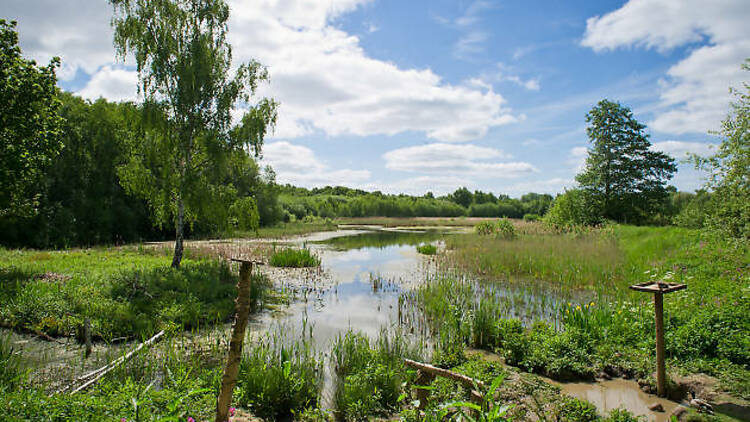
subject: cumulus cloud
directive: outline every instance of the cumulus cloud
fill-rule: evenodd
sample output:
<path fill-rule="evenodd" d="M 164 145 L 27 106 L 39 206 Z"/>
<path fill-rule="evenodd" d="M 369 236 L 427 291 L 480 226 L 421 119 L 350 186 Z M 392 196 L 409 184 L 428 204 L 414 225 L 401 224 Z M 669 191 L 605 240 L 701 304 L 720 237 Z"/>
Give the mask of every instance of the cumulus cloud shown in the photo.
<path fill-rule="evenodd" d="M 369 3 L 373 0 L 260 0 L 253 2 L 231 0 L 230 37 L 236 63 L 257 59 L 269 67 L 272 79 L 270 87 L 264 87 L 259 94 L 273 96 L 281 102 L 276 139 L 293 138 L 319 131 L 331 136 L 346 135 L 391 135 L 414 130 L 439 141 L 467 141 L 484 136 L 490 128 L 516 121 L 499 93 L 462 84 L 448 84 L 430 69 L 401 68 L 391 62 L 370 58 L 362 48 L 358 38 L 333 26 L 335 19 Z M 112 11 L 106 2 L 82 0 L 41 0 L 30 2 L 23 0 L 9 0 L 3 3 L 4 16 L 18 20 L 22 46 L 27 54 L 43 62 L 58 54 L 64 61 L 61 79 L 72 79 L 80 69 L 97 80 L 82 92 L 90 96 L 117 94 L 113 99 L 130 98 L 120 87 L 124 75 L 111 67 L 115 60 L 110 23 Z M 116 86 L 104 86 L 107 79 Z"/>
<path fill-rule="evenodd" d="M 110 66 L 104 66 L 93 74 L 93 75 L 84 88 L 77 93 L 82 97 L 91 100 L 95 100 L 102 97 L 112 101 L 135 101 L 137 98 L 137 90 L 138 76 L 136 71 Z"/>
<path fill-rule="evenodd" d="M 276 141 L 264 146 L 262 164 L 271 166 L 276 173 L 278 183 L 291 183 L 299 186 L 312 187 L 331 185 L 339 185 L 354 186 L 363 184 L 370 179 L 370 172 L 366 170 L 340 169 L 332 169 L 318 158 L 312 149 L 301 145 L 297 145 L 284 141 Z"/>
<path fill-rule="evenodd" d="M 512 178 L 533 173 L 538 170 L 531 164 L 524 162 L 499 162 L 490 160 L 509 158 L 503 151 L 497 149 L 472 145 L 462 145 L 438 143 L 402 148 L 387 152 L 383 156 L 386 162 L 385 167 L 392 170 L 438 174 L 446 174 L 476 178 Z"/>
<path fill-rule="evenodd" d="M 657 142 L 652 144 L 652 149 L 655 150 L 664 152 L 679 160 L 687 158 L 691 154 L 696 154 L 702 156 L 708 156 L 713 154 L 716 152 L 717 144 L 698 142 L 689 142 L 683 141 L 669 140 L 667 141 Z"/>
<path fill-rule="evenodd" d="M 727 109 L 730 98 L 727 87 L 740 85 L 746 76 L 740 68 L 741 63 L 750 55 L 750 34 L 747 30 L 747 24 L 750 20 L 750 11 L 746 0 L 721 0 L 709 3 L 699 0 L 687 0 L 676 2 L 669 0 L 630 0 L 622 7 L 608 14 L 588 19 L 586 32 L 581 44 L 597 51 L 612 50 L 621 47 L 640 47 L 664 51 L 692 43 L 706 44 L 692 50 L 686 57 L 668 70 L 661 96 L 661 110 L 650 124 L 654 130 L 676 134 L 691 132 L 704 132 L 717 128 Z"/>
<path fill-rule="evenodd" d="M 424 132 L 430 138 L 443 141 L 467 141 L 484 136 L 489 128 L 517 121 L 505 106 L 505 99 L 496 92 L 469 86 L 448 84 L 429 69 L 402 69 L 394 64 L 368 57 L 359 44 L 359 39 L 329 24 L 336 15 L 357 7 L 361 2 L 350 1 L 339 7 L 331 7 L 331 2 L 310 2 L 305 13 L 288 12 L 280 0 L 263 0 L 248 7 L 237 1 L 233 2 L 230 38 L 234 46 L 234 57 L 242 62 L 255 57 L 268 66 L 272 77 L 271 86 L 262 93 L 272 95 L 281 102 L 279 127 L 276 133 L 277 138 L 291 138 L 320 130 L 330 136 L 347 135 L 392 135 L 408 131 Z"/>
<path fill-rule="evenodd" d="M 103 65 L 112 63 L 115 58 L 112 41 L 112 32 L 110 24 L 113 9 L 104 1 L 76 0 L 56 0 L 2 0 L 3 18 L 18 21 L 19 42 L 25 54 L 43 63 L 48 62 L 52 57 L 59 56 L 63 63 L 58 75 L 61 79 L 68 80 L 74 77 L 77 70 L 81 69 L 91 75 Z"/>

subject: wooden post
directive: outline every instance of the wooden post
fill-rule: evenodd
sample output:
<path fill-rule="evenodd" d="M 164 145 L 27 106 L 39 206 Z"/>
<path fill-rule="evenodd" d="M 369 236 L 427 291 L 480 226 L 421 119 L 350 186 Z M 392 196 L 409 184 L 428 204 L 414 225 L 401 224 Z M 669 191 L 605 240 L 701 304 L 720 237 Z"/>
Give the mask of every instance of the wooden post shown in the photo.
<path fill-rule="evenodd" d="M 666 388 L 665 354 L 663 316 L 663 293 L 658 292 L 654 294 L 655 317 L 656 337 L 656 355 L 657 391 L 657 395 L 660 397 L 666 397 L 667 393 Z"/>
<path fill-rule="evenodd" d="M 90 318 L 86 317 L 84 320 L 84 331 L 85 353 L 85 358 L 88 358 L 90 356 L 92 349 L 91 323 Z"/>
<path fill-rule="evenodd" d="M 219 395 L 217 399 L 216 417 L 215 422 L 227 422 L 229 417 L 229 408 L 231 403 L 232 395 L 237 379 L 246 329 L 249 317 L 250 309 L 250 305 L 251 275 L 254 261 L 249 261 L 237 259 L 231 261 L 240 262 L 240 276 L 237 287 L 238 289 L 238 294 L 236 302 L 235 319 L 231 336 L 228 356 L 223 376 Z"/>
<path fill-rule="evenodd" d="M 688 286 L 682 284 L 659 282 L 648 282 L 630 286 L 631 289 L 655 294 L 654 295 L 656 350 L 656 362 L 657 396 L 666 398 L 667 394 L 665 356 L 664 325 L 663 316 L 663 294 L 684 289 Z"/>

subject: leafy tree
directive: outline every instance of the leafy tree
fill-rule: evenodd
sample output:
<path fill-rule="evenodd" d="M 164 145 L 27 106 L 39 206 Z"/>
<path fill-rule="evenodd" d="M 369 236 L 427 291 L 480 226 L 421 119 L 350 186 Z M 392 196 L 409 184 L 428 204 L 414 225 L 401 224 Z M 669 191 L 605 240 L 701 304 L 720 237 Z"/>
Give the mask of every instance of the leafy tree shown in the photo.
<path fill-rule="evenodd" d="M 0 18 L 0 215 L 30 215 L 34 213 L 39 181 L 44 170 L 61 149 L 60 128 L 62 121 L 57 112 L 60 105 L 57 94 L 55 69 L 60 65 L 59 58 L 53 58 L 48 66 L 38 67 L 35 61 L 24 59 L 18 43 L 18 35 L 15 21 L 8 22 Z"/>
<path fill-rule="evenodd" d="M 185 221 L 193 222 L 201 209 L 219 204 L 225 205 L 233 187 L 215 183 L 232 151 L 249 148 L 259 155 L 266 131 L 276 123 L 277 102 L 265 98 L 252 105 L 237 126 L 232 127 L 231 112 L 238 103 L 249 104 L 259 83 L 268 80 L 268 71 L 256 60 L 241 65 L 233 72 L 231 48 L 226 38 L 228 29 L 229 7 L 224 0 L 110 0 L 115 13 L 112 23 L 115 30 L 114 43 L 122 59 L 129 53 L 134 54 L 139 75 L 139 91 L 145 98 L 144 109 L 155 129 L 149 132 L 141 142 L 133 144 L 131 160 L 120 171 L 122 182 L 129 191 L 147 200 L 158 224 L 174 222 L 176 238 L 172 267 L 179 267 L 182 258 Z"/>
<path fill-rule="evenodd" d="M 584 191 L 577 189 L 571 189 L 558 196 L 554 201 L 552 206 L 544 218 L 548 223 L 561 227 L 581 225 L 592 225 L 600 222 L 600 218 L 592 207 L 592 205 Z"/>
<path fill-rule="evenodd" d="M 448 197 L 450 200 L 464 207 L 469 207 L 473 201 L 473 194 L 465 187 L 461 187 Z"/>
<path fill-rule="evenodd" d="M 597 208 L 603 218 L 623 222 L 642 222 L 651 214 L 662 207 L 669 196 L 665 184 L 673 175 L 676 170 L 675 160 L 664 153 L 650 150 L 651 144 L 645 131 L 645 126 L 635 119 L 630 109 L 618 103 L 602 99 L 586 116 L 588 136 L 592 144 L 586 162 L 586 167 L 576 178 L 584 192 Z"/>
<path fill-rule="evenodd" d="M 711 211 L 706 224 L 715 231 L 736 239 L 750 240 L 750 84 L 744 82 L 744 93 L 734 88 L 730 89 L 736 98 L 727 117 L 722 123 L 721 134 L 724 138 L 715 155 L 705 158 L 695 157 L 698 165 L 708 170 L 710 175 L 707 187 L 713 190 Z M 742 66 L 746 71 L 750 71 L 750 58 Z"/>

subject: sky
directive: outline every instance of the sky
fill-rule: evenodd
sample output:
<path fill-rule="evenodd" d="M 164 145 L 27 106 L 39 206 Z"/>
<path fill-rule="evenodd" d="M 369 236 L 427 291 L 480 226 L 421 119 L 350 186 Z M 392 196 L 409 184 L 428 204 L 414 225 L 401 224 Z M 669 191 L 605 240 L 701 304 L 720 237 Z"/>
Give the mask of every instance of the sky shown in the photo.
<path fill-rule="evenodd" d="M 708 132 L 718 130 L 732 99 L 728 89 L 750 80 L 750 72 L 741 70 L 742 61 L 750 57 L 750 3 L 746 0 L 659 0 L 599 1 L 565 0 L 532 1 L 490 0 L 231 0 L 230 35 L 235 65 L 255 59 L 268 67 L 272 81 L 260 87 L 258 97 L 274 97 L 280 104 L 278 125 L 265 142 L 262 163 L 274 167 L 278 182 L 308 187 L 339 185 L 390 193 L 445 194 L 461 186 L 516 197 L 528 192 L 557 193 L 575 185 L 575 174 L 583 167 L 588 145 L 585 115 L 598 101 L 607 98 L 629 107 L 639 121 L 647 125 L 654 149 L 667 152 L 682 163 L 671 185 L 689 192 L 703 185 L 703 175 L 684 160 L 688 152 L 708 155 L 722 139 Z M 138 100 L 134 62 L 117 58 L 112 44 L 111 8 L 105 0 L 2 0 L 0 18 L 17 20 L 23 54 L 45 64 L 55 55 L 63 60 L 58 75 L 60 88 L 92 100 L 103 97 L 113 101 Z"/>

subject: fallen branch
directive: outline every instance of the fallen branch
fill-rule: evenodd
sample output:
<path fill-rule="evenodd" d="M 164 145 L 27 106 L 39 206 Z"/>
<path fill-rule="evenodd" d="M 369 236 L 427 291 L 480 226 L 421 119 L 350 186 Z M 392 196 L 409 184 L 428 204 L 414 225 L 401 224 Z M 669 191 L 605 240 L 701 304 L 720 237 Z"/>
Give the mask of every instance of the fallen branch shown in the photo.
<path fill-rule="evenodd" d="M 82 376 L 76 380 L 79 381 L 94 377 L 80 386 L 74 389 L 70 394 L 74 394 L 83 390 L 84 390 L 97 382 L 108 373 L 118 366 L 127 361 L 133 356 L 145 347 L 150 346 L 156 342 L 165 334 L 164 329 L 148 340 L 142 343 L 125 355 L 98 369 Z"/>
<path fill-rule="evenodd" d="M 481 381 L 458 373 L 431 365 L 418 362 L 408 359 L 403 359 L 406 366 L 423 371 L 434 376 L 439 376 L 451 379 L 461 383 L 470 388 L 479 387 L 484 388 L 485 384 Z"/>

